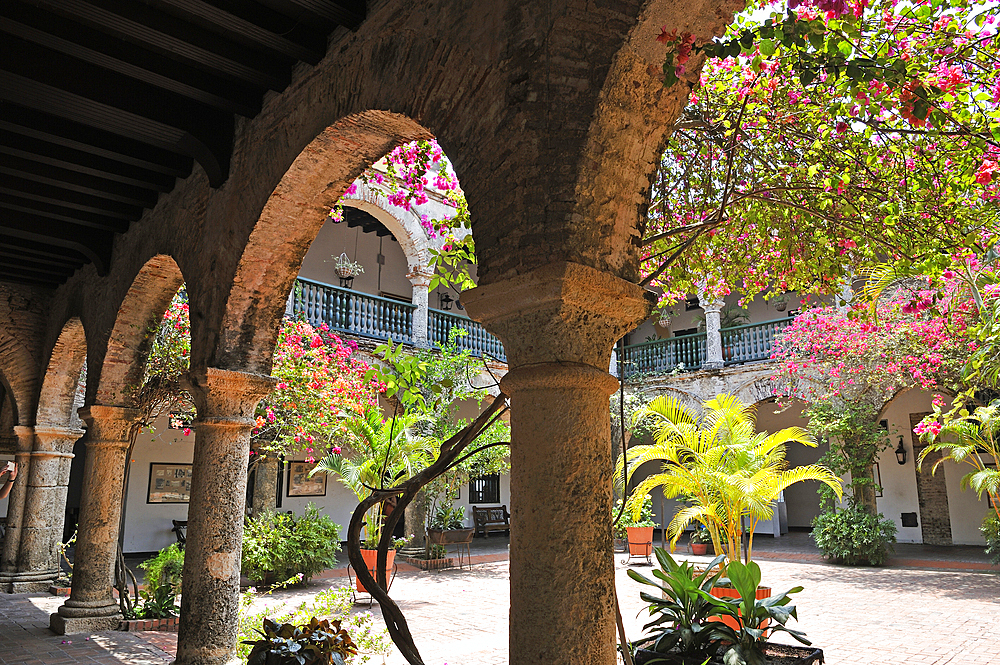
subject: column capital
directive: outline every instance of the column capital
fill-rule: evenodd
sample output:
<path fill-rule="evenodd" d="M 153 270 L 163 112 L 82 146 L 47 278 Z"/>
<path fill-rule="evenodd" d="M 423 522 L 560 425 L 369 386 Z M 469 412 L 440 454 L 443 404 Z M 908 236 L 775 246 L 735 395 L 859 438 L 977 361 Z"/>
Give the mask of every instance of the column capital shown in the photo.
<path fill-rule="evenodd" d="M 35 443 L 34 450 L 37 452 L 42 451 L 63 452 L 71 452 L 73 445 L 84 435 L 85 430 L 78 429 L 62 426 L 35 426 Z"/>
<path fill-rule="evenodd" d="M 421 265 L 410 268 L 406 275 L 407 278 L 414 287 L 429 287 L 430 283 L 434 276 L 435 271 L 433 267 Z"/>
<path fill-rule="evenodd" d="M 31 452 L 34 444 L 35 428 L 31 426 L 23 426 L 17 425 L 13 427 L 17 442 L 16 452 L 21 453 Z"/>
<path fill-rule="evenodd" d="M 253 423 L 254 411 L 259 401 L 272 391 L 277 381 L 272 377 L 246 372 L 209 367 L 203 372 L 192 376 L 192 395 L 196 402 L 199 422 L 226 420 L 236 425 Z"/>
<path fill-rule="evenodd" d="M 717 313 L 721 311 L 725 305 L 725 301 L 723 299 L 714 297 L 701 292 L 698 296 L 699 304 L 706 313 Z"/>
<path fill-rule="evenodd" d="M 610 274 L 578 263 L 556 262 L 504 281 L 476 287 L 462 294 L 462 300 L 471 317 L 482 323 L 503 342 L 510 366 L 514 367 L 540 363 L 582 363 L 606 371 L 613 344 L 623 335 L 648 316 L 656 300 L 654 292 Z"/>
<path fill-rule="evenodd" d="M 130 407 L 102 405 L 95 404 L 80 408 L 78 412 L 80 416 L 87 424 L 87 446 L 98 444 L 116 444 L 127 445 L 130 430 L 140 418 L 139 410 Z"/>

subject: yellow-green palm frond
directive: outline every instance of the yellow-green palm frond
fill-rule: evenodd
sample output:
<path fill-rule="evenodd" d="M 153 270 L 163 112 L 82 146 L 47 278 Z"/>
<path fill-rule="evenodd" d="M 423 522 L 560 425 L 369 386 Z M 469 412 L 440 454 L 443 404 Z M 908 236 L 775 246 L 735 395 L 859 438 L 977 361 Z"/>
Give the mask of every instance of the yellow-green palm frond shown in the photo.
<path fill-rule="evenodd" d="M 919 275 L 917 271 L 913 268 L 908 267 L 902 268 L 896 264 L 887 262 L 861 271 L 860 276 L 866 280 L 857 296 L 868 308 L 873 319 L 877 320 L 877 306 L 880 299 L 889 288 L 901 280 Z"/>

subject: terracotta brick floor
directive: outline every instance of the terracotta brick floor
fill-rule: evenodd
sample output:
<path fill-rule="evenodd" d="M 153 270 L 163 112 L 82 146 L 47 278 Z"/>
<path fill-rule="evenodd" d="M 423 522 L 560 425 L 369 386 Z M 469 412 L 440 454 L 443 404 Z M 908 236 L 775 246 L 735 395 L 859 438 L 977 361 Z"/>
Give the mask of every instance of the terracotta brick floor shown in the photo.
<path fill-rule="evenodd" d="M 828 665 L 902 664 L 945 665 L 984 665 L 1000 661 L 1000 575 L 976 570 L 929 570 L 935 565 L 959 566 L 927 556 L 913 559 L 921 568 L 854 569 L 815 562 L 808 552 L 789 552 L 784 561 L 770 558 L 762 551 L 761 565 L 765 583 L 780 591 L 797 584 L 806 588 L 797 598 L 800 620 L 798 626 L 824 651 Z M 492 552 L 484 552 L 481 561 L 466 571 L 400 572 L 391 592 L 402 607 L 427 665 L 481 665 L 507 662 L 508 564 Z M 0 665 L 99 663 L 134 664 L 169 663 L 177 635 L 169 633 L 108 633 L 61 638 L 47 632 L 48 614 L 63 600 L 42 594 L 0 595 Z M 639 637 L 644 618 L 638 594 L 640 586 L 627 577 L 621 554 L 616 554 L 616 576 L 625 624 L 630 638 Z M 294 603 L 329 584 L 345 584 L 343 577 L 328 577 L 303 590 L 282 592 L 283 599 Z M 390 665 L 402 665 L 405 661 L 396 653 L 385 661 Z M 634 569 L 649 572 L 647 566 L 635 565 Z M 907 552 L 908 559 L 922 554 Z"/>

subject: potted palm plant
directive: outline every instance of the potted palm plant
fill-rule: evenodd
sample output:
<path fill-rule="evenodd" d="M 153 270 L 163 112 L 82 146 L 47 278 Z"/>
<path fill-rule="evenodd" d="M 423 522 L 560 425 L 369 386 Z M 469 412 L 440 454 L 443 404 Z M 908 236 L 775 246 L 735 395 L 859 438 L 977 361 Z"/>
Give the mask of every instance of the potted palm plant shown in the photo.
<path fill-rule="evenodd" d="M 310 475 L 321 472 L 335 476 L 362 501 L 370 496 L 372 487 L 388 486 L 401 477 L 408 477 L 433 462 L 435 454 L 434 440 L 413 434 L 413 428 L 421 417 L 407 414 L 386 420 L 377 406 L 368 406 L 363 413 L 346 420 L 347 440 L 344 447 L 335 447 L 317 463 Z M 386 507 L 381 504 L 372 508 L 364 517 L 364 541 L 361 554 L 373 575 Z M 393 549 L 387 553 L 386 578 L 393 566 L 396 549 L 405 545 L 409 538 L 393 540 Z M 357 585 L 358 591 L 365 591 L 359 579 Z"/>
<path fill-rule="evenodd" d="M 437 509 L 430 522 L 430 526 L 427 531 L 428 539 L 432 545 L 444 545 L 471 542 L 475 530 L 471 528 L 466 528 L 464 524 L 464 506 L 455 507 L 441 504 Z"/>

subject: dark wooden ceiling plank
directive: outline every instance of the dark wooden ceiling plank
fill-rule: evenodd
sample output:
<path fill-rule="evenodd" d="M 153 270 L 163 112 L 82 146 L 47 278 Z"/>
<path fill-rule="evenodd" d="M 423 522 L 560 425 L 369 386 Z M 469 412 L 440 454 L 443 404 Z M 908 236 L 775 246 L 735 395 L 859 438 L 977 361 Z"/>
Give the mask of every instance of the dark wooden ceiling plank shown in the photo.
<path fill-rule="evenodd" d="M 81 0 L 35 0 L 53 11 L 92 26 L 106 33 L 146 49 L 154 50 L 169 57 L 258 86 L 278 91 L 284 89 L 290 79 L 290 72 L 286 71 L 288 63 L 276 64 L 235 44 L 227 44 L 226 40 L 150 8 L 133 0 L 94 0 L 88 3 Z"/>
<path fill-rule="evenodd" d="M 7 252 L 21 252 L 36 258 L 40 257 L 49 258 L 63 263 L 81 266 L 86 264 L 88 260 L 83 254 L 75 250 L 45 244 L 17 238 L 4 237 L 0 233 L 0 247 L 4 247 Z"/>
<path fill-rule="evenodd" d="M 321 36 L 320 40 L 309 40 L 314 42 L 311 47 L 290 39 L 265 27 L 266 23 L 259 25 L 233 13 L 199 0 L 152 0 L 156 5 L 167 8 L 172 13 L 179 13 L 184 18 L 197 23 L 205 28 L 258 47 L 262 47 L 283 55 L 315 65 L 323 58 L 326 48 L 326 40 Z M 252 8 L 255 3 L 243 2 L 245 8 Z"/>
<path fill-rule="evenodd" d="M 76 251 L 93 263 L 99 274 L 106 274 L 110 259 L 112 244 L 112 235 L 108 232 L 92 230 L 85 234 L 74 232 L 68 232 L 67 225 L 50 220 L 31 220 L 15 217 L 21 213 L 5 213 L 0 218 L 0 242 L 3 235 Z"/>
<path fill-rule="evenodd" d="M 5 104 L 3 114 L 0 118 L 0 128 L 13 132 L 134 166 L 174 177 L 184 178 L 191 174 L 192 161 L 189 156 L 157 147 L 69 120 L 15 104 Z"/>
<path fill-rule="evenodd" d="M 168 192 L 173 188 L 175 181 L 173 177 L 124 164 L 98 156 L 4 130 L 0 127 L 0 154 L 16 155 L 23 158 L 58 167 L 103 178 L 114 181 L 160 192 Z"/>
<path fill-rule="evenodd" d="M 138 219 L 142 213 L 142 208 L 84 194 L 56 187 L 45 185 L 19 177 L 6 177 L 0 180 L 0 192 L 14 196 L 73 209 L 130 221 Z"/>
<path fill-rule="evenodd" d="M 152 119 L 9 72 L 0 70 L 0 99 L 7 99 L 27 107 L 43 111 L 162 148 L 191 156 L 202 165 L 213 187 L 221 186 L 228 172 L 230 151 L 220 149 L 218 142 L 232 142 L 232 130 L 213 136 L 203 126 L 198 133 L 207 134 L 211 144 L 207 145 L 181 128 L 170 126 Z M 216 150 L 211 149 L 214 143 Z"/>
<path fill-rule="evenodd" d="M 50 266 L 72 272 L 86 263 L 82 258 L 54 258 L 42 256 L 23 251 L 21 248 L 13 247 L 8 247 L 0 242 L 0 258 L 5 259 L 9 262 L 13 260 L 19 261 L 24 260 L 38 266 Z"/>
<path fill-rule="evenodd" d="M 321 18 L 338 25 L 343 25 L 355 31 L 365 18 L 365 0 L 350 3 L 340 2 L 332 2 L 328 0 L 262 0 L 264 4 L 282 13 L 292 16 L 296 16 L 292 11 L 293 6 L 305 11 L 312 15 Z"/>
<path fill-rule="evenodd" d="M 32 273 L 40 277 L 51 277 L 60 281 L 64 280 L 77 269 L 64 265 L 57 265 L 39 264 L 23 257 L 17 258 L 4 256 L 0 253 L 0 270 L 5 270 L 11 272 L 15 272 L 19 270 L 23 270 L 28 273 Z"/>
<path fill-rule="evenodd" d="M 36 279 L 26 278 L 15 273 L 0 272 L 0 282 L 10 283 L 31 286 L 40 287 L 48 289 L 55 289 L 66 280 L 58 280 L 54 277 L 50 279 Z"/>
<path fill-rule="evenodd" d="M 145 67 L 132 61 L 153 59 L 142 51 L 126 45 L 105 35 L 100 35 L 101 42 L 94 44 L 95 49 L 78 43 L 89 37 L 87 27 L 64 22 L 75 27 L 47 26 L 48 30 L 72 30 L 75 41 L 70 40 L 8 17 L 0 16 L 0 31 L 19 36 L 45 47 L 194 100 L 216 109 L 249 117 L 256 115 L 260 109 L 262 89 L 245 88 L 241 91 L 222 79 L 209 77 L 197 71 L 161 57 L 158 69 L 171 71 L 171 75 L 166 75 L 144 63 Z M 0 4 L 0 13 L 11 13 L 18 6 L 12 3 L 8 5 Z M 204 88 L 190 83 L 191 75 L 202 81 Z M 119 57 L 105 53 L 109 51 L 126 51 Z M 230 96 L 219 94 L 226 87 L 230 88 Z M 53 16 L 47 13 L 35 15 L 39 18 Z M 60 20 L 55 16 L 47 20 Z"/>
<path fill-rule="evenodd" d="M 38 201 L 23 198 L 0 192 L 0 209 L 15 210 L 62 221 L 123 233 L 128 230 L 129 220 L 76 210 Z"/>
<path fill-rule="evenodd" d="M 159 196 L 156 191 L 115 182 L 87 174 L 61 168 L 11 155 L 0 155 L 0 173 L 21 177 L 25 179 L 107 199 L 144 208 L 153 208 Z"/>

